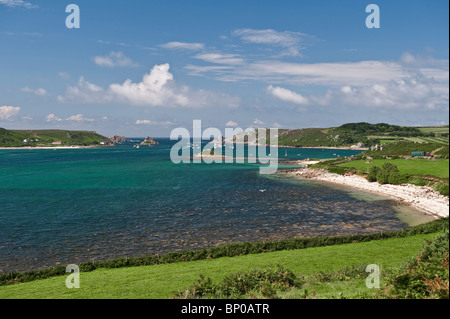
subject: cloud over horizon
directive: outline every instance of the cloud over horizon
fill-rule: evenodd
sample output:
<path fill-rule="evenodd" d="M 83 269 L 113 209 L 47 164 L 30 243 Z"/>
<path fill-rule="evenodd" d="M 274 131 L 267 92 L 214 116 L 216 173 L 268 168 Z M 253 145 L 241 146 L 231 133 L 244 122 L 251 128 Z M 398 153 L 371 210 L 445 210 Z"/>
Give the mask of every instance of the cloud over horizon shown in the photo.
<path fill-rule="evenodd" d="M 7 120 L 15 116 L 19 113 L 21 109 L 20 107 L 8 106 L 0 106 L 0 120 Z"/>
<path fill-rule="evenodd" d="M 0 0 L 0 4 L 2 4 L 8 7 L 23 7 L 28 9 L 39 8 L 39 6 L 26 1 L 20 0 Z"/>
<path fill-rule="evenodd" d="M 142 81 L 135 83 L 129 78 L 121 84 L 113 83 L 106 89 L 88 82 L 81 78 L 77 86 L 68 87 L 63 95 L 58 96 L 58 101 L 66 103 L 127 103 L 131 105 L 142 106 L 156 106 L 172 108 L 175 107 L 192 108 L 215 107 L 218 105 L 230 107 L 237 107 L 239 104 L 239 99 L 228 95 L 205 90 L 194 90 L 187 86 L 183 85 L 177 85 L 174 81 L 173 74 L 169 72 L 170 66 L 167 62 L 166 64 L 156 65 L 151 69 L 150 73 L 144 74 Z"/>
<path fill-rule="evenodd" d="M 115 67 L 135 67 L 138 65 L 137 64 L 133 62 L 130 58 L 126 57 L 123 52 L 118 51 L 120 52 L 111 51 L 108 56 L 95 56 L 94 58 L 94 62 L 98 65 L 104 67 L 114 68 Z"/>
<path fill-rule="evenodd" d="M 233 35 L 239 37 L 243 41 L 248 43 L 269 45 L 282 48 L 283 50 L 280 55 L 293 56 L 303 56 L 300 52 L 304 47 L 302 44 L 302 38 L 307 35 L 299 32 L 286 31 L 282 31 L 282 32 L 271 29 L 263 29 L 261 30 L 245 28 L 246 29 L 238 29 L 233 32 Z"/>
<path fill-rule="evenodd" d="M 82 114 L 80 114 L 72 115 L 65 119 L 57 117 L 53 112 L 45 117 L 47 123 L 48 122 L 62 122 L 66 121 L 81 122 L 94 122 L 95 120 L 91 118 L 87 118 Z"/>
<path fill-rule="evenodd" d="M 173 41 L 175 42 L 170 42 L 160 45 L 160 47 L 167 49 L 179 49 L 195 51 L 202 50 L 206 47 L 205 46 L 203 43 L 191 43 L 181 42 Z"/>
<path fill-rule="evenodd" d="M 268 93 L 277 98 L 284 101 L 302 105 L 309 103 L 308 99 L 301 95 L 297 93 L 287 89 L 279 87 L 273 87 L 271 84 L 267 89 Z"/>

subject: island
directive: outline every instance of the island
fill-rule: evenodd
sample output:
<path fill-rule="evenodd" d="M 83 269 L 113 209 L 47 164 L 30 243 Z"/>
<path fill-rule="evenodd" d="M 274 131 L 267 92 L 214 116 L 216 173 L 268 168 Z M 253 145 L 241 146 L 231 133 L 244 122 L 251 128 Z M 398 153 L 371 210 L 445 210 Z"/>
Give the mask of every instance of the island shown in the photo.
<path fill-rule="evenodd" d="M 123 143 L 128 141 L 128 139 L 124 136 L 118 135 L 114 135 L 109 137 L 108 138 L 112 144 L 118 144 Z"/>
<path fill-rule="evenodd" d="M 97 133 L 94 131 L 80 131 L 58 130 L 8 130 L 0 127 L 0 148 L 24 148 L 73 147 L 110 146 L 114 144 L 110 139 Z"/>
<path fill-rule="evenodd" d="M 146 146 L 146 145 L 148 146 L 159 145 L 158 141 L 157 143 L 153 138 L 147 136 L 144 141 L 139 144 L 142 146 Z"/>

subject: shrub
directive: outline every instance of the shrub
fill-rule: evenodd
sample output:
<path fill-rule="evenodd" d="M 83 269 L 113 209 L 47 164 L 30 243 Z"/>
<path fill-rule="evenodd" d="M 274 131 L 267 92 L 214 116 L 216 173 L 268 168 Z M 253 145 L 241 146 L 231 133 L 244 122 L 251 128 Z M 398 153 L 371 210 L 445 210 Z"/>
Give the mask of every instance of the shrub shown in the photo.
<path fill-rule="evenodd" d="M 346 173 L 346 169 L 343 167 L 336 166 L 332 166 L 328 168 L 328 170 L 331 174 L 332 173 L 343 175 Z"/>
<path fill-rule="evenodd" d="M 325 272 L 323 271 L 314 273 L 310 276 L 309 281 L 314 282 L 324 282 L 341 281 L 345 281 L 355 279 L 362 279 L 367 277 L 366 269 L 367 265 L 363 264 L 358 264 L 360 265 L 347 266 L 337 271 L 329 271 Z"/>
<path fill-rule="evenodd" d="M 379 167 L 375 166 L 371 167 L 368 174 L 367 179 L 370 182 L 377 182 L 377 177 L 381 170 Z"/>
<path fill-rule="evenodd" d="M 409 178 L 408 183 L 418 186 L 424 186 L 428 185 L 429 181 L 423 178 L 415 176 L 413 176 Z"/>
<path fill-rule="evenodd" d="M 447 183 L 439 183 L 437 184 L 439 185 L 435 186 L 435 190 L 439 192 L 442 195 L 449 196 L 449 184 Z"/>
<path fill-rule="evenodd" d="M 279 265 L 275 266 L 269 266 L 263 269 L 256 269 L 246 272 L 233 273 L 224 278 L 222 282 L 218 284 L 214 284 L 210 278 L 205 279 L 204 276 L 200 276 L 200 280 L 189 287 L 183 292 L 178 292 L 173 298 L 203 298 L 205 297 L 220 298 L 226 297 L 231 298 L 238 298 L 253 293 L 261 293 L 264 297 L 275 298 L 278 290 L 282 291 L 293 287 L 300 288 L 302 284 L 301 280 L 291 271 L 286 269 Z"/>
<path fill-rule="evenodd" d="M 370 168 L 367 178 L 369 182 L 373 182 L 377 181 L 382 184 L 399 184 L 406 183 L 408 180 L 406 176 L 400 174 L 397 166 L 391 163 L 384 163 L 381 168 L 375 166 Z"/>
<path fill-rule="evenodd" d="M 449 234 L 448 229 L 442 234 L 435 237 L 432 241 L 427 243 L 417 256 L 409 261 L 406 265 L 386 279 L 385 293 L 380 296 L 387 298 L 400 299 L 421 299 L 425 298 L 438 299 L 449 299 Z"/>
<path fill-rule="evenodd" d="M 390 184 L 398 185 L 403 184 L 408 182 L 408 178 L 404 175 L 402 175 L 398 173 L 391 173 L 388 180 Z"/>

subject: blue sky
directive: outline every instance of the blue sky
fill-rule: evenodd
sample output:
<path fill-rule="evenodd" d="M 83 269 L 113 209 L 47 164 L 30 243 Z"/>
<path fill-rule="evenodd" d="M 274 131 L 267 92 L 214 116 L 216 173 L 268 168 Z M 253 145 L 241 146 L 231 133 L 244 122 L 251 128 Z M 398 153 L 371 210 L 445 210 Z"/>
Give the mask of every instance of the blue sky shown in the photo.
<path fill-rule="evenodd" d="M 266 127 L 293 128 L 337 126 L 349 122 L 384 122 L 403 125 L 433 125 L 448 124 L 449 108 L 449 30 L 448 1 L 371 1 L 202 1 L 114 1 L 0 0 L 0 127 L 13 129 L 38 128 L 82 129 L 93 130 L 105 135 L 119 134 L 130 136 L 168 136 L 174 127 L 191 128 L 193 119 L 201 119 L 204 127 Z M 80 29 L 66 29 L 66 5 L 76 3 L 80 9 Z M 379 6 L 381 28 L 367 29 L 365 7 L 372 2 Z"/>

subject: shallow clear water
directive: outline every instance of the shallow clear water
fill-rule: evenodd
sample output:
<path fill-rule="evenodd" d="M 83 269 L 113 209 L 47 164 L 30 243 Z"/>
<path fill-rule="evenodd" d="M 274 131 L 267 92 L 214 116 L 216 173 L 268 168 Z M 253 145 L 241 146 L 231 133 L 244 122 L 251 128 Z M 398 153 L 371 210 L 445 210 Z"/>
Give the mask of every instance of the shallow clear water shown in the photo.
<path fill-rule="evenodd" d="M 273 175 L 260 175 L 257 164 L 172 164 L 169 154 L 173 141 L 159 139 L 159 146 L 135 148 L 130 144 L 103 148 L 52 150 L 0 150 L 0 272 L 15 270 L 23 271 L 51 266 L 124 256 L 134 256 L 213 246 L 235 241 L 275 240 L 284 238 L 376 232 L 400 229 L 408 225 L 399 218 L 394 202 L 381 198 L 368 198 L 361 192 L 359 197 L 346 190 L 295 178 L 281 173 Z M 302 149 L 280 149 L 280 158 L 289 160 L 355 155 L 357 151 Z"/>

